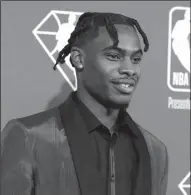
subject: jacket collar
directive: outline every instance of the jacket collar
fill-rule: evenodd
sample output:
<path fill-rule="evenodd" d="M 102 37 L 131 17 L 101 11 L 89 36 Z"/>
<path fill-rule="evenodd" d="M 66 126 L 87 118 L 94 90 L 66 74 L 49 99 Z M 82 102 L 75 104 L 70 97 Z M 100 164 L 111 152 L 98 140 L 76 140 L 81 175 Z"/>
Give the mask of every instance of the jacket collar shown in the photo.
<path fill-rule="evenodd" d="M 105 195 L 105 191 L 104 193 L 103 191 L 104 188 L 102 186 L 104 182 L 102 182 L 102 178 L 96 169 L 95 161 L 96 163 L 95 156 L 92 152 L 93 150 L 92 142 L 91 141 L 90 136 L 87 131 L 85 125 L 78 109 L 78 105 L 77 105 L 74 100 L 73 102 L 72 93 L 67 100 L 62 104 L 59 107 L 60 112 L 63 125 L 67 135 L 70 148 L 71 148 L 72 157 L 74 164 L 75 169 L 77 176 L 80 189 L 81 193 L 81 195 Z M 81 127 L 80 129 L 78 128 Z"/>
<path fill-rule="evenodd" d="M 62 122 L 68 138 L 69 145 L 71 149 L 72 157 L 79 184 L 81 195 L 105 195 L 102 185 L 104 184 L 103 179 L 96 168 L 95 162 L 96 162 L 95 156 L 92 151 L 93 151 L 93 147 L 90 136 L 86 128 L 87 128 L 79 111 L 77 102 L 74 101 L 73 93 L 71 93 L 66 101 L 58 107 L 61 116 Z M 148 150 L 147 145 L 143 136 L 140 130 L 132 119 L 128 113 L 127 113 L 125 117 L 125 124 L 126 122 L 133 133 L 134 131 L 137 137 L 139 138 L 134 140 L 134 145 L 138 154 L 139 158 L 139 166 L 137 182 L 135 189 L 135 195 L 146 194 L 151 195 L 151 173 L 150 156 Z"/>

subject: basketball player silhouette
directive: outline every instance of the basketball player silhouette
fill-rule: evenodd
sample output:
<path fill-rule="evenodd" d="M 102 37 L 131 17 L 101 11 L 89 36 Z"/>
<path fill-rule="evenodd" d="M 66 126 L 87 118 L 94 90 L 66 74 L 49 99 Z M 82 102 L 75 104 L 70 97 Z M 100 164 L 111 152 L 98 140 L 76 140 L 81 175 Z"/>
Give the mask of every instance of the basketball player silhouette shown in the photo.
<path fill-rule="evenodd" d="M 190 71 L 190 44 L 188 38 L 188 37 L 190 33 L 190 9 L 188 8 L 185 12 L 183 20 L 178 20 L 175 25 L 171 35 L 172 40 L 173 39 L 172 43 L 172 47 L 175 54 L 176 55 L 183 66 L 189 73 Z"/>

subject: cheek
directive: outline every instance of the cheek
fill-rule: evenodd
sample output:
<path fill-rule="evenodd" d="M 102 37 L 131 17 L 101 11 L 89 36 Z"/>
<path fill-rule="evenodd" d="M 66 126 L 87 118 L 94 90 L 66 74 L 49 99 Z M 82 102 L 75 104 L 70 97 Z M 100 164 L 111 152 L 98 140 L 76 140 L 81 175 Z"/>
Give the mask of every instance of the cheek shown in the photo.
<path fill-rule="evenodd" d="M 140 79 L 141 73 L 141 69 L 140 64 L 137 68 L 137 72 L 138 80 Z"/>
<path fill-rule="evenodd" d="M 85 62 L 85 69 L 84 69 L 86 77 L 88 77 L 91 82 L 99 84 L 99 85 L 102 84 L 106 83 L 109 77 L 111 72 L 111 68 L 107 62 L 102 58 L 97 56 L 92 57 L 87 59 Z"/>
<path fill-rule="evenodd" d="M 137 75 L 140 75 L 141 71 L 140 65 L 137 65 L 136 70 Z"/>

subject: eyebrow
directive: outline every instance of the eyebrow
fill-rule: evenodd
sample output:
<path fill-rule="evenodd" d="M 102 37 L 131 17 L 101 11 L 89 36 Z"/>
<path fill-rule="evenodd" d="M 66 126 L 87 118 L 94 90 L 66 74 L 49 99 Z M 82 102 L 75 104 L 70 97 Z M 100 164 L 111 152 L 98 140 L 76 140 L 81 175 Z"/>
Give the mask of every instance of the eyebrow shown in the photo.
<path fill-rule="evenodd" d="M 101 51 L 111 50 L 114 49 L 112 50 L 116 50 L 121 53 L 123 54 L 127 53 L 125 52 L 127 51 L 121 48 L 112 46 L 109 46 L 105 48 Z M 135 51 L 131 54 L 134 55 L 139 54 L 139 52 L 142 56 L 143 54 L 143 53 L 142 49 L 139 49 Z"/>

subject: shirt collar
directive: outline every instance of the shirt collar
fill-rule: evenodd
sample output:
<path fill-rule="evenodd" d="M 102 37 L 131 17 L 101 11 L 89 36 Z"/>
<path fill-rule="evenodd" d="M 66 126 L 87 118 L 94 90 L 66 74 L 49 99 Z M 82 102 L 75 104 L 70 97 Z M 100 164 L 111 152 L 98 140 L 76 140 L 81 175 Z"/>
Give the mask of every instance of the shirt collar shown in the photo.
<path fill-rule="evenodd" d="M 72 98 L 73 100 L 76 104 L 80 112 L 82 118 L 86 126 L 88 132 L 92 132 L 94 130 L 99 127 L 106 128 L 98 119 L 87 107 L 77 96 L 77 94 L 76 92 L 72 92 Z M 128 127 L 128 125 L 130 117 L 126 110 L 121 110 L 117 119 L 116 124 L 117 127 L 120 127 L 121 131 L 122 130 L 128 129 L 130 133 L 132 135 L 136 137 L 138 137 L 137 136 L 136 132 L 134 132 L 129 128 Z"/>

